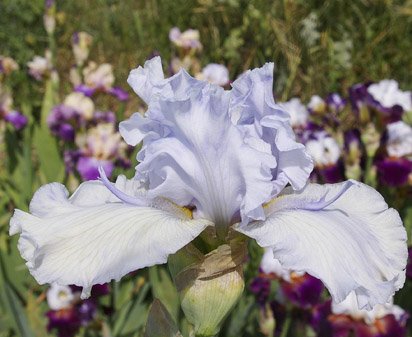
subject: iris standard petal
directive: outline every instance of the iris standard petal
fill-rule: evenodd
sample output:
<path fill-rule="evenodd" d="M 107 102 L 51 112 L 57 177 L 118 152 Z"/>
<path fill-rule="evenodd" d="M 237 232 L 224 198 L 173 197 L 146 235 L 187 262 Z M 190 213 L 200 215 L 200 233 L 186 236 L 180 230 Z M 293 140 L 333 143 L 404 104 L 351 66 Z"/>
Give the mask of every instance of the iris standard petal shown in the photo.
<path fill-rule="evenodd" d="M 115 197 L 98 181 L 91 181 L 82 184 L 70 199 L 64 185 L 55 183 L 46 185 L 37 191 L 30 205 L 31 214 L 16 209 L 10 223 L 10 235 L 20 233 L 18 247 L 22 256 L 27 262 L 30 272 L 40 284 L 53 283 L 64 285 L 74 284 L 83 287 L 83 298 L 88 296 L 92 285 L 105 283 L 113 279 L 119 279 L 126 274 L 137 269 L 166 262 L 168 255 L 177 251 L 195 238 L 210 222 L 203 220 L 193 220 L 190 215 L 181 208 L 164 200 L 156 200 L 153 207 L 145 206 L 139 207 L 123 203 Z M 127 183 L 121 178 L 117 188 L 122 188 L 126 194 L 133 183 Z"/>
<path fill-rule="evenodd" d="M 335 302 L 342 302 L 352 290 L 355 294 L 360 308 L 371 309 L 376 303 L 386 303 L 397 289 L 402 288 L 405 278 L 405 268 L 407 259 L 406 232 L 397 211 L 388 207 L 381 195 L 371 187 L 354 181 L 349 181 L 340 184 L 326 185 L 309 184 L 301 193 L 293 192 L 291 188 L 287 188 L 282 195 L 266 207 L 268 217 L 266 221 L 259 221 L 244 225 L 238 225 L 237 230 L 257 240 L 260 246 L 273 248 L 274 256 L 282 263 L 283 267 L 298 271 L 304 271 L 322 280 L 330 292 Z"/>
<path fill-rule="evenodd" d="M 305 147 L 295 141 L 295 136 L 290 124 L 290 114 L 284 110 L 281 105 L 275 103 L 273 95 L 273 63 L 267 63 L 263 67 L 246 72 L 232 84 L 230 114 L 233 120 L 240 128 L 253 125 L 257 134 L 260 138 L 271 146 L 271 152 L 276 159 L 278 164 L 275 170 L 273 170 L 273 185 L 272 196 L 276 196 L 289 182 L 296 191 L 304 187 L 313 168 L 313 164 L 311 158 L 305 150 Z"/>
<path fill-rule="evenodd" d="M 160 58 L 155 58 L 145 63 L 145 67 L 132 71 L 128 81 L 148 103 L 148 109 L 144 116 L 135 114 L 127 121 L 120 123 L 120 132 L 129 144 L 135 145 L 143 140 L 142 148 L 138 155 L 139 164 L 136 168 L 136 178 L 143 182 L 148 190 L 148 194 L 151 198 L 162 196 L 172 200 L 180 205 L 195 205 L 195 216 L 206 218 L 214 222 L 222 235 L 229 225 L 241 218 L 246 222 L 250 219 L 264 219 L 262 204 L 270 200 L 272 188 L 272 171 L 276 166 L 276 160 L 272 154 L 270 145 L 262 140 L 251 130 L 233 124 L 230 115 L 231 92 L 209 83 L 192 78 L 184 70 L 165 80 L 161 74 L 150 78 L 154 68 L 160 68 Z M 152 88 L 150 94 L 140 89 L 140 82 L 148 83 Z"/>

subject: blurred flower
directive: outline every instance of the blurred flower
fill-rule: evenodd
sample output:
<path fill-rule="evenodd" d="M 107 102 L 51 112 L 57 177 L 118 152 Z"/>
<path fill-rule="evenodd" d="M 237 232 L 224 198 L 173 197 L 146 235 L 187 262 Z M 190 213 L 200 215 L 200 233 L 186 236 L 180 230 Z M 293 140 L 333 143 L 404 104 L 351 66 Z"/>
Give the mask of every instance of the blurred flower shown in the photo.
<path fill-rule="evenodd" d="M 360 131 L 357 129 L 353 129 L 345 132 L 344 135 L 344 150 L 345 172 L 345 176 L 350 179 L 361 180 L 362 170 L 362 166 L 361 168 L 364 152 L 364 146 L 361 140 Z"/>
<path fill-rule="evenodd" d="M 339 146 L 335 139 L 328 135 L 326 131 L 321 131 L 313 133 L 312 139 L 308 140 L 305 145 L 308 152 L 313 159 L 316 167 L 322 168 L 328 166 L 335 165 L 338 161 L 341 155 L 341 151 Z"/>
<path fill-rule="evenodd" d="M 349 97 L 352 107 L 352 108 L 356 115 L 362 123 L 364 122 L 368 122 L 370 117 L 369 112 L 367 108 L 368 103 L 370 100 L 369 95 L 367 91 L 368 84 L 359 83 L 354 85 L 349 88 Z"/>
<path fill-rule="evenodd" d="M 17 130 L 19 130 L 26 126 L 28 122 L 28 118 L 21 113 L 17 111 L 12 109 L 13 105 L 13 99 L 11 95 L 7 92 L 3 90 L 0 85 L 0 118 L 11 124 Z"/>
<path fill-rule="evenodd" d="M 44 26 L 46 31 L 48 34 L 52 34 L 54 32 L 56 24 L 56 5 L 54 0 L 45 0 L 45 13 L 43 17 Z"/>
<path fill-rule="evenodd" d="M 8 75 L 12 73 L 14 71 L 19 69 L 19 67 L 15 60 L 10 57 L 7 57 L 0 55 L 0 74 L 4 73 L 2 74 Z"/>
<path fill-rule="evenodd" d="M 68 308 L 72 306 L 72 302 L 76 299 L 70 287 L 68 286 L 61 286 L 56 284 L 52 284 L 50 288 L 47 291 L 47 302 L 50 309 L 55 310 L 59 310 Z"/>
<path fill-rule="evenodd" d="M 128 100 L 128 93 L 122 89 L 118 87 L 113 87 L 114 80 L 115 80 L 113 72 L 112 65 L 108 64 L 102 64 L 98 66 L 95 62 L 89 62 L 88 66 L 83 69 L 84 80 L 85 84 L 81 84 L 75 87 L 76 92 L 80 92 L 89 97 L 100 91 L 103 92 L 108 93 L 116 97 L 119 101 L 124 101 Z"/>
<path fill-rule="evenodd" d="M 28 119 L 26 116 L 21 113 L 17 111 L 11 111 L 6 114 L 5 113 L 4 119 L 8 122 L 12 124 L 16 130 L 19 130 L 23 128 L 27 125 L 28 121 Z"/>
<path fill-rule="evenodd" d="M 50 51 L 46 51 L 46 56 L 44 57 L 39 56 L 35 56 L 32 61 L 28 62 L 27 65 L 29 69 L 29 74 L 37 80 L 39 81 L 41 80 L 46 76 L 50 75 L 51 71 L 52 71 L 53 67 L 51 60 L 51 55 Z"/>
<path fill-rule="evenodd" d="M 95 62 L 89 62 L 88 66 L 83 70 L 84 79 L 86 86 L 92 89 L 100 89 L 107 90 L 111 88 L 113 84 L 115 79 L 114 77 L 112 65 L 107 63 L 102 64 L 98 66 Z"/>
<path fill-rule="evenodd" d="M 74 141 L 76 130 L 88 123 L 93 121 L 95 105 L 91 99 L 79 92 L 75 92 L 68 95 L 65 99 L 63 103 L 54 107 L 48 117 L 47 122 L 51 132 L 63 140 L 70 141 Z"/>
<path fill-rule="evenodd" d="M 298 98 L 293 98 L 288 101 L 283 103 L 278 104 L 290 114 L 290 118 L 291 126 L 294 128 L 304 128 L 308 122 L 309 113 L 305 106 L 302 104 L 300 99 Z"/>
<path fill-rule="evenodd" d="M 179 28 L 175 27 L 170 30 L 169 34 L 169 38 L 172 43 L 179 48 L 195 50 L 199 51 L 202 49 L 202 45 L 199 40 L 200 38 L 199 32 L 198 30 L 190 29 L 187 30 L 182 33 Z"/>
<path fill-rule="evenodd" d="M 401 120 L 387 125 L 387 137 L 386 146 L 387 152 L 389 156 L 398 158 L 406 156 L 412 156 L 412 127 Z"/>
<path fill-rule="evenodd" d="M 128 80 L 133 89 L 148 105 L 145 115 L 136 113 L 120 124 L 120 133 L 129 145 L 135 146 L 143 141 L 134 178 L 130 180 L 120 175 L 115 184 L 109 181 L 103 169 L 99 169 L 100 179 L 82 183 L 70 198 L 64 185 L 54 183 L 43 186 L 35 194 L 30 204 L 30 213 L 16 209 L 10 223 L 10 235 L 21 233 L 18 247 L 32 274 L 39 283 L 77 284 L 82 287 L 82 298 L 89 296 L 92 285 L 120 278 L 131 271 L 167 261 L 169 256 L 189 244 L 207 228 L 204 234 L 207 240 L 218 239 L 226 245 L 216 245 L 214 252 L 222 248 L 227 253 L 232 252 L 226 240 L 232 235 L 241 241 L 247 237 L 255 239 L 261 247 L 269 247 L 285 269 L 309 272 L 325 284 L 335 302 L 341 302 L 353 291 L 356 295 L 360 308 L 369 309 L 379 303 L 385 303 L 404 283 L 407 258 L 406 233 L 398 213 L 387 205 L 381 195 L 371 187 L 352 180 L 337 184 L 320 185 L 307 183 L 313 164 L 303 145 L 296 142 L 289 121 L 289 115 L 273 100 L 273 63 L 250 71 L 233 83 L 230 91 L 204 81 L 196 80 L 183 71 L 165 80 L 159 56 L 155 57 L 130 73 Z M 105 153 L 104 143 L 92 140 L 91 153 Z M 224 290 L 212 295 L 224 301 Z"/>
<path fill-rule="evenodd" d="M 394 187 L 407 185 L 411 183 L 412 165 L 412 161 L 404 158 L 385 158 L 376 162 L 380 182 L 385 185 Z"/>
<path fill-rule="evenodd" d="M 85 32 L 75 32 L 72 37 L 72 47 L 77 66 L 82 66 L 87 59 L 89 55 L 90 47 L 93 41 L 93 37 L 89 34 Z"/>
<path fill-rule="evenodd" d="M 189 55 L 187 55 L 182 58 L 174 57 L 173 57 L 170 64 L 170 74 L 173 75 L 177 73 L 182 69 L 184 69 L 187 71 L 191 73 L 199 73 L 201 69 L 201 67 L 200 63 L 198 59 Z"/>
<path fill-rule="evenodd" d="M 66 106 L 71 108 L 77 112 L 84 120 L 88 120 L 92 119 L 95 108 L 93 101 L 90 98 L 79 92 L 73 92 L 66 97 L 63 103 Z"/>
<path fill-rule="evenodd" d="M 344 108 L 346 104 L 346 100 L 338 94 L 336 93 L 332 93 L 328 95 L 325 101 L 328 107 L 332 112 L 337 113 L 341 112 Z"/>
<path fill-rule="evenodd" d="M 392 108 L 397 105 L 401 107 L 404 111 L 408 111 L 412 110 L 412 94 L 410 91 L 404 92 L 399 89 L 398 83 L 394 80 L 383 80 L 378 83 L 372 84 L 367 88 L 367 92 L 372 96 L 375 101 L 379 103 L 382 107 L 388 109 Z"/>
<path fill-rule="evenodd" d="M 83 180 L 93 180 L 99 178 L 99 167 L 102 167 L 107 176 L 111 176 L 117 160 L 124 158 L 127 146 L 122 140 L 120 134 L 115 129 L 113 124 L 98 124 L 96 127 L 89 129 L 85 137 L 77 137 L 76 142 L 80 150 L 76 167 Z"/>
<path fill-rule="evenodd" d="M 288 300 L 296 306 L 303 309 L 313 306 L 319 303 L 324 287 L 320 280 L 304 272 L 299 272 L 288 270 L 282 267 L 280 262 L 274 258 L 273 251 L 270 249 L 266 249 L 262 259 L 260 268 L 263 273 L 267 275 L 273 274 L 275 276 L 279 279 L 281 295 L 283 298 Z"/>
<path fill-rule="evenodd" d="M 314 179 L 316 174 L 322 177 L 323 181 L 327 183 L 336 183 L 344 180 L 343 173 L 343 169 L 341 161 L 341 149 L 335 139 L 328 135 L 326 131 L 314 131 L 311 135 L 309 140 L 305 143 L 306 149 L 313 159 L 315 165 L 315 169 L 312 176 Z"/>
<path fill-rule="evenodd" d="M 409 279 L 412 279 L 412 247 L 411 245 L 408 249 L 408 263 L 406 269 L 406 274 Z"/>
<path fill-rule="evenodd" d="M 97 285 L 93 287 L 90 298 L 86 300 L 80 300 L 80 288 L 75 286 L 62 286 L 53 284 L 47 291 L 47 301 L 51 310 L 45 313 L 49 320 L 47 328 L 49 332 L 56 329 L 59 337 L 71 337 L 75 336 L 81 326 L 86 326 L 95 319 L 98 306 L 98 298 L 108 293 L 108 285 Z"/>
<path fill-rule="evenodd" d="M 359 309 L 359 304 L 354 293 L 351 293 L 342 303 L 332 303 L 331 311 L 326 318 L 331 328 L 331 337 L 340 336 L 343 332 L 345 336 L 352 333 L 354 337 L 406 337 L 406 323 L 408 316 L 404 310 L 391 302 L 384 304 L 377 304 L 369 311 Z"/>
<path fill-rule="evenodd" d="M 224 86 L 228 84 L 229 82 L 229 72 L 227 68 L 223 65 L 219 64 L 211 63 L 202 69 L 202 72 L 196 75 L 196 78 L 207 81 L 213 84 L 219 85 L 220 86 Z"/>
<path fill-rule="evenodd" d="M 411 182 L 412 170 L 412 127 L 402 121 L 398 121 L 398 122 L 387 124 L 386 145 L 386 151 L 389 157 L 381 157 L 376 160 L 376 164 L 378 171 L 380 181 L 384 184 L 390 186 L 400 186 L 405 185 Z"/>
<path fill-rule="evenodd" d="M 310 100 L 307 106 L 310 112 L 317 114 L 321 114 L 324 112 L 325 112 L 326 107 L 326 103 L 325 102 L 321 97 L 317 95 L 313 95 Z"/>

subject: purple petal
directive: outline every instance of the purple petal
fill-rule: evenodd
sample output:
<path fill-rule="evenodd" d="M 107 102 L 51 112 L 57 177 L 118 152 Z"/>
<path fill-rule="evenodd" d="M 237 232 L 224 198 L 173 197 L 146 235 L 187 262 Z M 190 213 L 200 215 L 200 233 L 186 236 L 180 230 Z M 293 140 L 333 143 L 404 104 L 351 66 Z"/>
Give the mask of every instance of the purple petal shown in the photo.
<path fill-rule="evenodd" d="M 83 84 L 76 86 L 75 89 L 76 92 L 80 92 L 84 94 L 86 96 L 91 97 L 96 92 L 96 88 L 91 88 Z"/>
<path fill-rule="evenodd" d="M 26 126 L 28 121 L 28 118 L 19 112 L 17 111 L 11 111 L 5 115 L 5 120 L 13 125 L 13 127 L 17 130 L 19 130 Z"/>
<path fill-rule="evenodd" d="M 409 179 L 409 176 L 412 172 L 412 162 L 406 159 L 392 159 L 388 158 L 381 161 L 376 164 L 378 170 L 379 178 L 382 184 L 390 186 L 401 186 L 407 184 Z"/>
<path fill-rule="evenodd" d="M 307 308 L 315 305 L 319 303 L 324 287 L 320 280 L 308 274 L 305 274 L 301 276 L 292 276 L 290 282 L 284 281 L 281 284 L 282 293 L 294 304 L 302 308 Z"/>
<path fill-rule="evenodd" d="M 114 87 L 109 90 L 109 93 L 114 96 L 120 101 L 126 101 L 129 99 L 129 95 L 126 91 L 119 87 Z"/>
<path fill-rule="evenodd" d="M 100 176 L 99 171 L 99 166 L 101 166 L 106 174 L 106 175 L 111 176 L 114 168 L 113 162 L 105 160 L 100 160 L 96 158 L 92 157 L 80 157 L 76 166 L 77 169 L 81 176 L 84 181 L 89 180 L 96 180 Z"/>

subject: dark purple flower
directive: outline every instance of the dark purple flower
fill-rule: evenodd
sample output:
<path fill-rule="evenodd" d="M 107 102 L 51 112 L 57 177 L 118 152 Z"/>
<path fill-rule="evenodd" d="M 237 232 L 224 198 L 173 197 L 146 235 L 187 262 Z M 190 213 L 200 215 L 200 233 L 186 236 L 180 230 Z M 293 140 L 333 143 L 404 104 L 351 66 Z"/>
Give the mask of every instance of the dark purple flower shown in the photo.
<path fill-rule="evenodd" d="M 351 147 L 355 146 L 359 148 L 361 147 L 361 138 L 360 131 L 357 129 L 353 129 L 349 130 L 344 133 L 344 147 L 345 151 L 350 151 L 351 149 Z"/>
<path fill-rule="evenodd" d="M 81 153 L 79 150 L 66 150 L 64 153 L 64 161 L 66 169 L 66 172 L 70 173 L 73 172 L 80 157 Z"/>
<path fill-rule="evenodd" d="M 390 314 L 376 320 L 373 324 L 367 324 L 363 322 L 359 321 L 353 323 L 353 328 L 355 337 L 406 337 L 407 333 L 406 324 L 407 317 L 397 320 L 395 316 Z"/>
<path fill-rule="evenodd" d="M 367 104 L 370 95 L 368 94 L 367 89 L 367 87 L 371 84 L 369 83 L 358 83 L 349 88 L 349 97 L 353 110 L 357 113 L 359 113 L 360 109 Z"/>
<path fill-rule="evenodd" d="M 322 168 L 316 169 L 319 176 L 321 176 L 324 183 L 336 183 L 341 182 L 345 180 L 344 173 L 344 169 L 343 165 L 341 161 L 338 161 L 336 164 L 327 166 Z"/>
<path fill-rule="evenodd" d="M 305 309 L 315 305 L 319 303 L 322 293 L 324 289 L 323 283 L 318 279 L 308 274 L 301 275 L 297 275 L 292 272 L 290 281 L 281 281 L 281 289 L 284 296 L 289 299 L 292 303 L 301 308 Z"/>
<path fill-rule="evenodd" d="M 129 95 L 126 91 L 119 87 L 113 87 L 109 89 L 108 93 L 114 96 L 120 101 L 126 101 L 129 99 Z"/>
<path fill-rule="evenodd" d="M 91 294 L 91 298 L 96 298 L 101 296 L 108 295 L 110 291 L 109 285 L 106 283 L 104 284 L 97 284 L 92 287 Z"/>
<path fill-rule="evenodd" d="M 62 140 L 69 141 L 74 141 L 75 137 L 75 131 L 72 125 L 65 123 L 62 124 L 58 126 L 57 134 Z"/>
<path fill-rule="evenodd" d="M 402 120 L 403 110 L 403 108 L 399 105 L 394 105 L 393 107 L 389 108 L 383 106 L 378 102 L 371 97 L 373 96 L 370 96 L 370 106 L 379 112 L 385 124 L 396 122 Z"/>
<path fill-rule="evenodd" d="M 328 317 L 331 313 L 331 300 L 326 301 L 326 302 L 318 304 L 312 308 L 312 312 L 311 317 L 309 323 L 316 332 L 318 337 L 327 337 L 331 336 L 332 332 L 332 327 L 329 321 L 328 322 Z"/>
<path fill-rule="evenodd" d="M 336 93 L 332 93 L 328 95 L 325 101 L 329 109 L 336 113 L 337 113 L 343 110 L 346 104 L 346 99 L 343 98 L 343 97 Z"/>
<path fill-rule="evenodd" d="M 56 105 L 52 110 L 47 119 L 48 126 L 53 134 L 66 141 L 73 141 L 75 136 L 75 127 L 73 126 L 78 126 L 81 122 L 81 117 L 79 113 L 74 109 L 65 105 Z"/>
<path fill-rule="evenodd" d="M 412 247 L 411 245 L 408 249 L 408 261 L 406 269 L 406 274 L 408 278 L 412 279 Z"/>
<path fill-rule="evenodd" d="M 108 177 L 110 177 L 112 173 L 114 168 L 114 164 L 110 161 L 106 160 L 100 160 L 96 158 L 92 157 L 81 156 L 78 161 L 76 166 L 77 170 L 80 174 L 83 180 L 96 180 L 100 176 L 98 170 L 99 166 L 103 166 L 102 167 Z"/>
<path fill-rule="evenodd" d="M 97 304 L 94 299 L 87 299 L 82 301 L 76 306 L 76 310 L 79 318 L 80 323 L 82 326 L 86 326 L 92 321 L 93 321 L 96 315 L 97 309 Z"/>
<path fill-rule="evenodd" d="M 254 294 L 255 294 L 257 301 L 259 305 L 263 306 L 267 303 L 269 295 L 270 295 L 271 283 L 271 279 L 265 275 L 263 274 L 253 279 L 249 286 L 250 291 Z"/>
<path fill-rule="evenodd" d="M 26 116 L 17 111 L 12 111 L 6 114 L 5 114 L 4 118 L 7 122 L 11 123 L 16 130 L 19 130 L 23 128 L 27 125 L 28 119 Z"/>
<path fill-rule="evenodd" d="M 409 180 L 409 177 L 412 172 L 412 162 L 407 159 L 403 158 L 391 159 L 393 158 L 386 158 L 376 163 L 379 176 L 379 179 L 382 184 L 390 186 L 402 186 L 407 184 Z"/>
<path fill-rule="evenodd" d="M 70 337 L 74 336 L 77 332 L 81 324 L 79 318 L 75 309 L 75 307 L 71 307 L 73 308 L 54 311 L 52 310 L 47 312 L 46 315 L 49 320 L 47 327 L 47 329 L 50 333 L 50 331 L 56 329 L 59 337 Z"/>

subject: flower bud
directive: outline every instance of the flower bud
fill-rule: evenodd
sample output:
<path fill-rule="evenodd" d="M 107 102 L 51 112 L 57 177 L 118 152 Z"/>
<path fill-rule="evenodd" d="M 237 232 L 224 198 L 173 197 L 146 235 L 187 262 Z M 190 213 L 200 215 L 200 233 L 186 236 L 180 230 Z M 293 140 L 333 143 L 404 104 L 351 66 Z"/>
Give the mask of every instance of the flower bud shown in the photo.
<path fill-rule="evenodd" d="M 204 255 L 192 245 L 187 246 L 173 256 L 169 260 L 169 267 L 179 294 L 181 306 L 189 322 L 193 324 L 195 335 L 205 337 L 214 336 L 218 333 L 223 322 L 240 297 L 244 289 L 243 264 L 246 254 L 245 244 L 233 243 L 231 245 L 227 244 L 222 245 L 208 254 Z"/>

